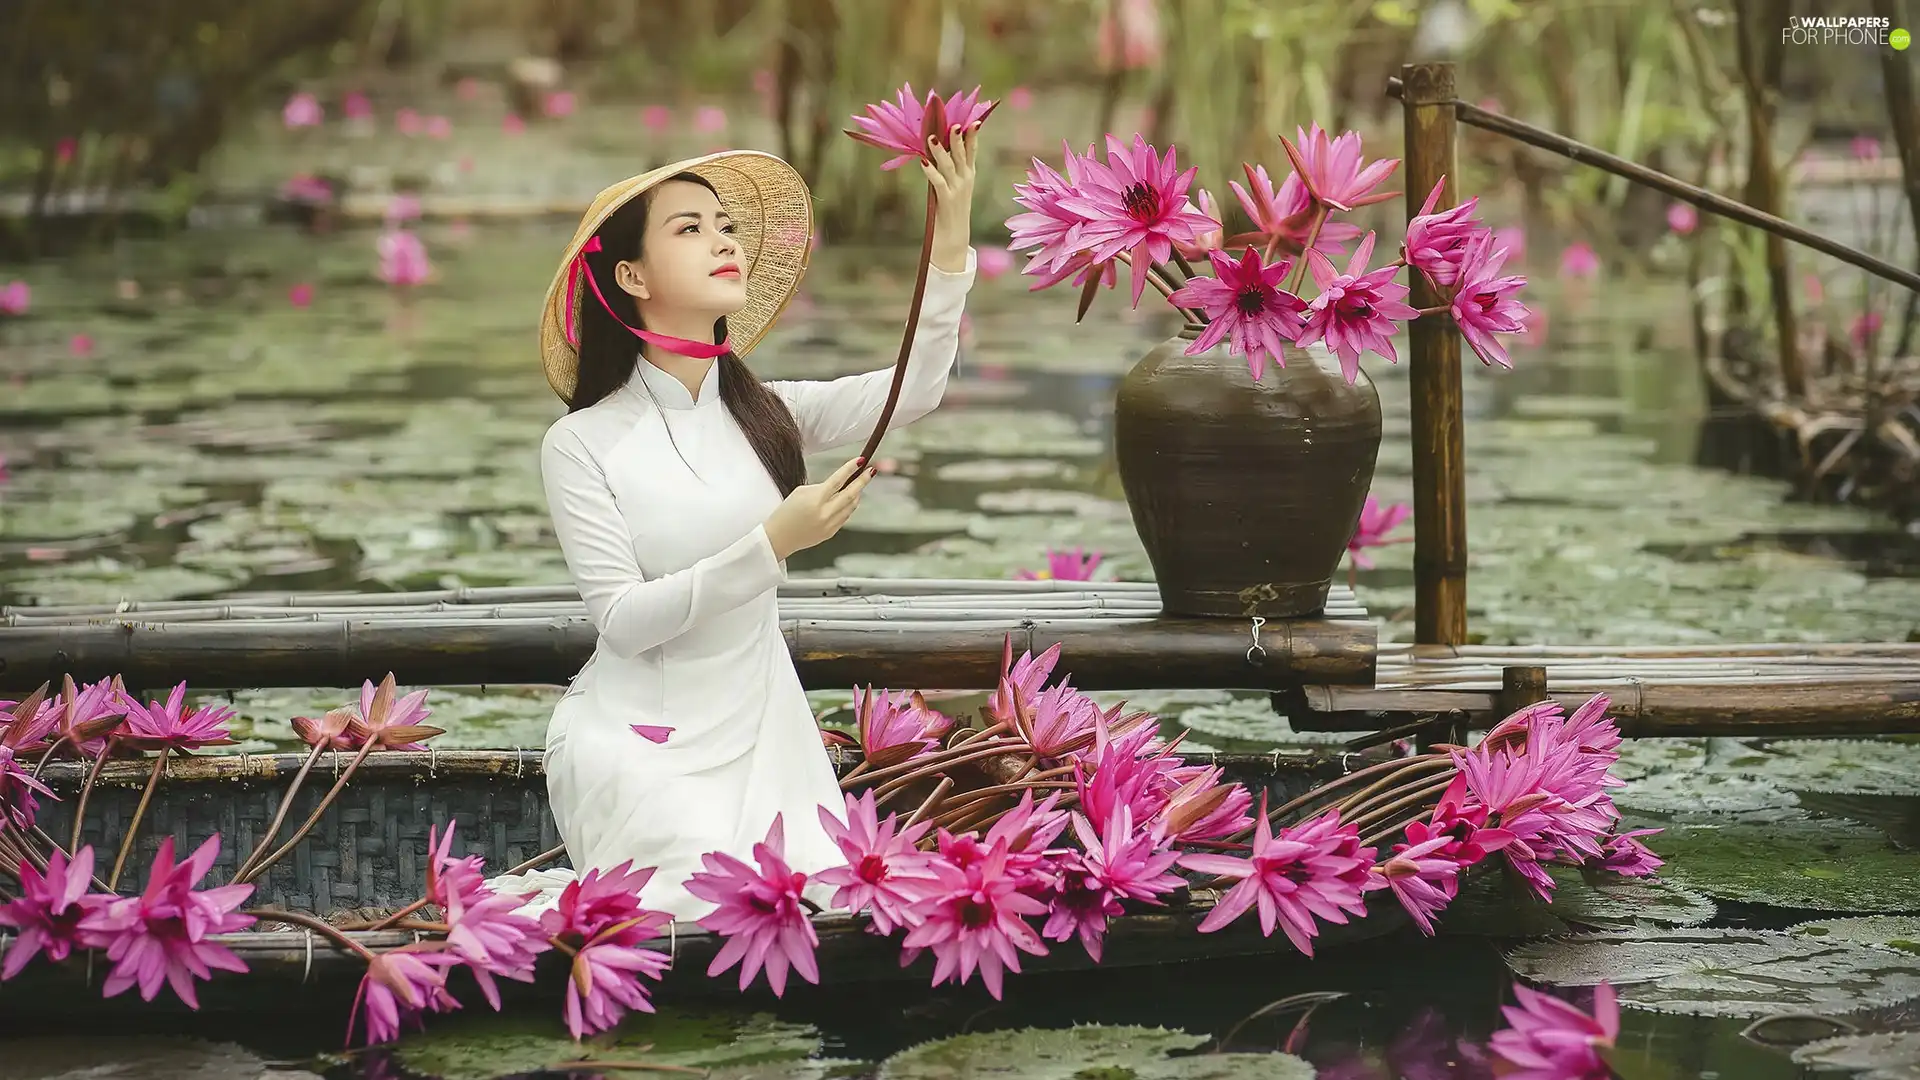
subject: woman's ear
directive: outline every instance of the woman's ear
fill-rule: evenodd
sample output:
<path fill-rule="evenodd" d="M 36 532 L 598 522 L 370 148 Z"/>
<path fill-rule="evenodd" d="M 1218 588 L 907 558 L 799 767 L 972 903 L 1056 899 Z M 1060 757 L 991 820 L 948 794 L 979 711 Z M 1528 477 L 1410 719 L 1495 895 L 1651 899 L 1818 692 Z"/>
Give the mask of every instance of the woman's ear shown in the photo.
<path fill-rule="evenodd" d="M 645 283 L 641 280 L 637 267 L 630 261 L 621 261 L 614 267 L 614 278 L 617 285 L 625 292 L 639 299 L 650 299 L 650 295 Z"/>

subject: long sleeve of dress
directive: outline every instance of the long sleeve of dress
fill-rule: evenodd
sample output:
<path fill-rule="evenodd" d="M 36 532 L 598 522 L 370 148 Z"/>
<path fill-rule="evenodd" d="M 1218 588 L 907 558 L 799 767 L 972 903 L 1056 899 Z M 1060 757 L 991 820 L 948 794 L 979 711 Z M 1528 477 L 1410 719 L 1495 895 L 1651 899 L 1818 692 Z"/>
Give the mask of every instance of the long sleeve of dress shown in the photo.
<path fill-rule="evenodd" d="M 930 266 L 921 315 L 910 351 L 902 390 L 887 430 L 893 431 L 931 412 L 941 401 L 958 348 L 960 322 L 977 267 L 977 253 L 969 247 L 965 269 L 955 274 Z M 893 366 L 825 381 L 771 381 L 767 384 L 786 401 L 798 424 L 806 454 L 865 439 L 878 421 L 893 379 Z"/>
<path fill-rule="evenodd" d="M 613 495 L 601 469 L 575 433 L 557 427 L 549 430 L 542 446 L 542 473 L 551 516 L 561 550 L 595 626 L 613 654 L 627 659 L 676 638 L 708 617 L 733 609 L 778 586 L 786 575 L 761 524 L 725 548 L 679 571 L 647 579 L 643 575 Z"/>

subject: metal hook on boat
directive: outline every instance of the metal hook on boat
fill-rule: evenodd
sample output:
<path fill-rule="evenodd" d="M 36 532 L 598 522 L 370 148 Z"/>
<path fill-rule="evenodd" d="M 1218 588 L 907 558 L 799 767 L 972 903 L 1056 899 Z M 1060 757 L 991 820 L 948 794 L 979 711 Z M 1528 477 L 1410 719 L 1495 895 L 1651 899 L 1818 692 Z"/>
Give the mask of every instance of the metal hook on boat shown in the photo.
<path fill-rule="evenodd" d="M 427 747 L 429 755 L 429 776 L 432 777 L 436 775 L 437 762 L 436 747 L 434 743 L 428 743 Z"/>
<path fill-rule="evenodd" d="M 1348 774 L 1351 770 L 1349 763 L 1349 759 L 1352 755 L 1352 751 L 1342 751 L 1339 756 L 1339 762 L 1342 776 Z"/>
<path fill-rule="evenodd" d="M 1252 642 L 1246 654 L 1247 661 L 1251 664 L 1261 662 L 1254 659 L 1254 654 L 1256 650 L 1260 655 L 1260 660 L 1265 661 L 1267 653 L 1260 641 L 1259 634 L 1266 621 L 1265 617 L 1253 616 L 1250 631 Z"/>
<path fill-rule="evenodd" d="M 336 747 L 331 753 L 332 762 L 334 773 L 334 778 L 337 780 L 340 774 L 340 756 L 339 751 Z"/>
<path fill-rule="evenodd" d="M 309 980 L 313 958 L 313 931 L 309 929 L 303 929 L 305 944 L 305 961 L 302 980 L 302 985 L 306 984 Z"/>
<path fill-rule="evenodd" d="M 515 777 L 520 778 L 524 777 L 525 771 L 525 752 L 523 747 L 515 746 L 517 766 Z"/>
<path fill-rule="evenodd" d="M 670 961 L 677 958 L 677 920 L 669 922 L 670 952 Z"/>

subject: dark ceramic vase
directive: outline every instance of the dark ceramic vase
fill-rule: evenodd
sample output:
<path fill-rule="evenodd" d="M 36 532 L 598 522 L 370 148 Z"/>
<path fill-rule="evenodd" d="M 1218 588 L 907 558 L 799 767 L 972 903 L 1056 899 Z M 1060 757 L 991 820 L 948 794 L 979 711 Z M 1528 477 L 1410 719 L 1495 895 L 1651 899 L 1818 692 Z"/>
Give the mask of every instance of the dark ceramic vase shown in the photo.
<path fill-rule="evenodd" d="M 1177 336 L 1155 347 L 1124 377 L 1116 398 L 1115 433 L 1119 471 L 1136 526 L 1156 576 L 1166 615 L 1286 618 L 1319 612 L 1370 489 L 1383 429 L 1378 393 L 1363 371 L 1354 385 L 1346 384 L 1334 355 L 1318 347 L 1303 350 L 1287 346 L 1285 368 L 1269 364 L 1256 384 L 1243 357 L 1229 355 L 1225 343 L 1196 356 L 1183 355 L 1190 341 Z"/>

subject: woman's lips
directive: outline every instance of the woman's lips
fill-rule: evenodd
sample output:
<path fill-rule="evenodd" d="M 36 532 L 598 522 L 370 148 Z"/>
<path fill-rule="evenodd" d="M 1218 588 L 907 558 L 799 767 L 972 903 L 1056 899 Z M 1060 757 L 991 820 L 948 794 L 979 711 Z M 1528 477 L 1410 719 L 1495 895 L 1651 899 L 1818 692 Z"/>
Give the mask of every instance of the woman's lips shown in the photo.
<path fill-rule="evenodd" d="M 736 278 L 740 277 L 740 272 L 739 267 L 735 264 L 730 263 L 722 266 L 711 273 L 710 276 Z"/>

